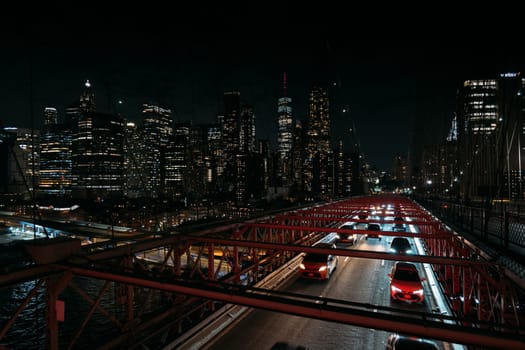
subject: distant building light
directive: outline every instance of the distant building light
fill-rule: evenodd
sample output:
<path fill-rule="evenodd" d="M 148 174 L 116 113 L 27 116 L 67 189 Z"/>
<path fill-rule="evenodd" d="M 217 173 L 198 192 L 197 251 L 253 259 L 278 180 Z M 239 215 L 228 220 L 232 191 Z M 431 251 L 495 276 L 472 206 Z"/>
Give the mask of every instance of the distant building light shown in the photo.
<path fill-rule="evenodd" d="M 516 77 L 519 75 L 519 71 L 518 73 L 514 72 L 509 72 L 505 73 L 501 73 L 500 76 L 501 77 L 507 78 Z"/>

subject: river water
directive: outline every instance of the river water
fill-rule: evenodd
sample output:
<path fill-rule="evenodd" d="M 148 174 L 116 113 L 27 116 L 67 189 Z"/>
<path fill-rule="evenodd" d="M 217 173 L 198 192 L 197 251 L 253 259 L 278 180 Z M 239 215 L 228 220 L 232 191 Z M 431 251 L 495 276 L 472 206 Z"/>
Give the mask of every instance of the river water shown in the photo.
<path fill-rule="evenodd" d="M 30 300 L 7 333 L 0 341 L 0 348 L 4 347 L 10 349 L 47 349 L 46 330 L 46 323 L 45 282 Z M 59 299 L 63 301 L 65 306 L 64 322 L 59 322 L 59 339 L 60 349 L 66 349 L 85 319 L 92 305 L 69 285 L 59 294 Z M 85 329 L 74 345 L 73 349 L 92 349 L 110 339 L 119 331 L 118 327 L 97 309 L 88 322 Z M 38 279 L 13 286 L 0 289 L 0 331 L 27 297 L 28 293 L 37 285 Z M 109 281 L 109 285 L 102 298 L 100 304 L 102 308 L 121 322 L 125 317 L 125 305 L 115 303 L 116 290 L 115 283 Z M 90 296 L 91 300 L 96 300 L 106 281 L 82 277 L 74 277 L 72 281 L 77 287 Z M 14 226 L 9 230 L 0 235 L 0 244 L 10 243 L 15 240 L 32 239 L 32 234 L 19 232 L 19 226 Z M 157 292 L 153 292 L 153 297 L 148 298 L 139 306 L 136 298 L 136 309 L 143 307 L 148 312 L 160 307 L 166 300 Z"/>

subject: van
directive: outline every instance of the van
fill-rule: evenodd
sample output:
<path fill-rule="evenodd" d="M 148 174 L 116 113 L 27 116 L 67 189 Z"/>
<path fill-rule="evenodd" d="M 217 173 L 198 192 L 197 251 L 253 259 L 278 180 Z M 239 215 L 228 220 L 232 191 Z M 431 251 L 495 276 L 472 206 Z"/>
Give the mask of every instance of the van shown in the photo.
<path fill-rule="evenodd" d="M 307 253 L 303 258 L 303 260 L 299 266 L 299 275 L 302 277 L 313 279 L 325 280 L 329 279 L 332 274 L 337 266 L 338 260 L 338 256 L 330 254 Z M 336 244 L 324 243 L 319 243 L 313 247 L 320 248 L 336 248 Z"/>

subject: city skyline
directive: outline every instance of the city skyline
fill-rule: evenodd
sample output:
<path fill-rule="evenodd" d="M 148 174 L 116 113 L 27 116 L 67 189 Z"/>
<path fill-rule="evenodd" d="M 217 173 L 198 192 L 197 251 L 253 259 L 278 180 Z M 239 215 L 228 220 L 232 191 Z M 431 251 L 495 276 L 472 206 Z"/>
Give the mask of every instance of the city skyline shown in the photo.
<path fill-rule="evenodd" d="M 217 115 L 223 114 L 222 96 L 225 91 L 240 91 L 242 102 L 253 106 L 257 127 L 257 138 L 268 139 L 276 146 L 278 123 L 278 98 L 283 97 L 282 76 L 285 71 L 288 77 L 287 96 L 292 97 L 293 118 L 306 120 L 308 91 L 314 81 L 332 85 L 329 95 L 332 111 L 332 148 L 337 148 L 337 140 L 342 139 L 346 148 L 353 143 L 350 131 L 353 121 L 364 154 L 370 164 L 382 170 L 390 170 L 395 154 L 407 157 L 410 151 L 415 152 L 426 142 L 439 142 L 446 137 L 455 109 L 456 90 L 463 80 L 485 77 L 493 77 L 502 72 L 520 70 L 524 61 L 519 49 L 502 41 L 494 44 L 492 50 L 486 50 L 476 41 L 463 43 L 458 40 L 430 40 L 349 38 L 323 30 L 313 35 L 313 28 L 301 34 L 301 26 L 280 36 L 247 33 L 248 39 L 233 35 L 235 28 L 223 27 L 216 32 L 203 29 L 190 33 L 161 32 L 162 24 L 156 24 L 151 32 L 128 29 L 87 32 L 86 39 L 94 44 L 87 49 L 74 39 L 79 32 L 75 26 L 71 33 L 60 31 L 60 24 L 53 23 L 43 31 L 55 35 L 56 41 L 44 42 L 42 33 L 32 41 L 22 35 L 19 41 L 13 38 L 3 50 L 1 74 L 4 78 L 0 93 L 4 100 L 1 120 L 6 125 L 30 127 L 32 115 L 35 129 L 41 126 L 44 107 L 56 107 L 62 121 L 65 108 L 76 100 L 86 80 L 92 81 L 98 110 L 106 112 L 120 111 L 132 121 L 140 122 L 141 105 L 153 102 L 173 110 L 174 121 L 192 121 L 196 124 L 214 122 Z"/>

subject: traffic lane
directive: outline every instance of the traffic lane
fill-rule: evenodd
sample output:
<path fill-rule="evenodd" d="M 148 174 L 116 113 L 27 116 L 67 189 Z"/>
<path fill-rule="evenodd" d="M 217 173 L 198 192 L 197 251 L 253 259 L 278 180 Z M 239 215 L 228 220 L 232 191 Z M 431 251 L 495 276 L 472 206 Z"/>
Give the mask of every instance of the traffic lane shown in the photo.
<path fill-rule="evenodd" d="M 290 344 L 306 346 L 311 350 L 318 349 L 339 349 L 343 348 L 360 349 L 383 349 L 390 333 L 382 331 L 279 313 L 261 310 L 256 310 L 229 333 L 223 336 L 211 349 L 224 349 L 228 348 L 243 349 L 270 349 L 276 342 L 286 342 Z M 294 277 L 285 288 L 289 292 L 388 306 L 416 311 L 429 311 L 429 306 L 425 304 L 411 304 L 403 302 L 391 303 L 389 289 L 389 273 L 394 261 L 344 257 L 339 257 L 338 267 L 328 281 L 320 281 Z M 364 240 L 364 235 L 360 235 L 356 244 L 346 248 L 376 251 L 388 251 L 390 241 L 383 236 L 381 240 L 373 239 Z"/>
<path fill-rule="evenodd" d="M 276 342 L 287 342 L 291 344 L 306 346 L 311 350 L 320 349 L 383 349 L 390 333 L 386 332 L 327 321 L 323 321 L 262 310 L 255 310 L 228 333 L 224 335 L 209 349 L 270 349 Z M 394 261 L 343 257 L 339 257 L 338 267 L 328 281 L 311 280 L 295 277 L 289 281 L 285 290 L 290 292 L 388 306 L 390 305 L 389 282 L 388 274 Z M 363 249 L 377 251 L 386 251 L 389 247 L 385 237 L 381 240 L 373 239 L 366 240 L 361 235 L 356 245 L 347 247 L 350 249 Z M 426 311 L 426 305 L 414 305 L 402 303 L 397 303 L 392 307 L 407 308 L 418 311 Z"/>

